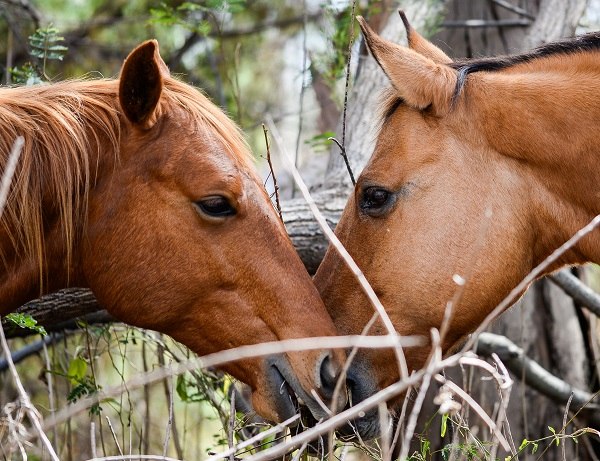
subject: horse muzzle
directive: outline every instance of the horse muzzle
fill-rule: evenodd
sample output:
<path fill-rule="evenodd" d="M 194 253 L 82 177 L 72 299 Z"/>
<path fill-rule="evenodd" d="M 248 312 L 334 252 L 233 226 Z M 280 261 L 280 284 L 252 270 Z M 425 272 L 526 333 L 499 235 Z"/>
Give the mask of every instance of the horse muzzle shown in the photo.
<path fill-rule="evenodd" d="M 378 409 L 379 408 L 375 407 L 368 410 L 339 427 L 336 431 L 341 440 L 348 441 L 359 439 L 368 440 L 378 437 L 380 433 L 380 421 Z M 373 375 L 359 365 L 355 365 L 349 370 L 346 382 L 349 396 L 348 405 L 346 409 L 361 402 L 376 393 L 379 389 L 377 384 L 373 379 Z"/>
<path fill-rule="evenodd" d="M 267 391 L 278 420 L 283 421 L 299 413 L 301 407 L 306 407 L 315 420 L 319 421 L 327 417 L 328 413 L 327 409 L 331 407 L 335 398 L 335 408 L 345 408 L 347 400 L 347 394 L 345 386 L 341 386 L 340 391 L 336 394 L 335 389 L 340 373 L 339 369 L 334 365 L 330 353 L 324 352 L 315 365 L 311 382 L 303 385 L 298 377 L 294 372 L 287 358 L 281 355 L 272 356 L 266 359 L 266 379 Z"/>

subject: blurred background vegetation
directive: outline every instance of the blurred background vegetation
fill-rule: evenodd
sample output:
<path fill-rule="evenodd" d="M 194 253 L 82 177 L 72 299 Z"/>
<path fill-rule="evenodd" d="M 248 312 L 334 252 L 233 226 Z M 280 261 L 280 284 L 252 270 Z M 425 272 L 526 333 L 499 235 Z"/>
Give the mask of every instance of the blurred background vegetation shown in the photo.
<path fill-rule="evenodd" d="M 141 41 L 151 38 L 158 38 L 163 58 L 173 73 L 201 88 L 246 130 L 257 153 L 265 148 L 260 124 L 268 112 L 277 121 L 289 119 L 297 125 L 301 88 L 311 88 L 303 111 L 310 119 L 308 129 L 318 130 L 303 141 L 317 134 L 334 130 L 343 97 L 343 88 L 339 85 L 344 74 L 349 34 L 349 2 L 340 0 L 205 0 L 201 1 L 115 0 L 2 0 L 0 4 L 0 71 L 3 83 L 11 84 L 23 76 L 18 73 L 32 58 L 29 37 L 39 28 L 54 27 L 64 39 L 59 43 L 66 48 L 61 59 L 47 62 L 45 72 L 50 81 L 76 77 L 117 77 L 123 58 Z M 379 2 L 362 2 L 357 6 L 363 13 L 380 8 Z M 40 58 L 34 58 L 34 65 L 41 66 Z M 311 82 L 319 87 L 312 90 Z M 320 97 L 327 101 L 315 101 Z"/>

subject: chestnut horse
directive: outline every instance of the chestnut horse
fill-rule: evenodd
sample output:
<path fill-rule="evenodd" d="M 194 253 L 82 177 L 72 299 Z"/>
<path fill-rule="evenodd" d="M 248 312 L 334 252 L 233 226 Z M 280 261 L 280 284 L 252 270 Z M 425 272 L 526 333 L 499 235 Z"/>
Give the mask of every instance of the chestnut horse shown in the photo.
<path fill-rule="evenodd" d="M 8 312 L 37 296 L 68 286 L 89 287 L 102 305 L 117 318 L 132 325 L 165 332 L 201 355 L 242 345 L 292 338 L 336 335 L 336 329 L 288 237 L 253 166 L 249 151 L 238 128 L 199 91 L 172 78 L 159 54 L 157 41 L 147 41 L 132 51 L 124 63 L 118 80 L 78 81 L 0 90 L 0 165 L 4 168 L 16 137 L 24 136 L 24 146 L 0 225 L 0 257 L 4 270 L 0 275 L 0 313 Z M 330 400 L 344 356 L 343 352 L 315 351 L 248 360 L 227 365 L 223 368 L 252 387 L 254 409 L 269 420 L 280 420 L 296 413 L 288 391 L 292 388 L 318 418 L 324 414 L 311 392 L 315 389 L 326 402 Z"/>
<path fill-rule="evenodd" d="M 360 18 L 360 23 L 367 45 L 392 85 L 382 105 L 382 122 L 372 157 L 359 178 L 335 232 L 366 275 L 400 335 L 430 335 L 430 330 L 441 326 L 446 306 L 458 290 L 457 275 L 468 279 L 460 300 L 455 306 L 449 329 L 442 346 L 445 353 L 475 328 L 533 268 L 600 212 L 600 136 L 597 126 L 600 116 L 600 32 L 545 46 L 524 55 L 455 62 L 413 30 L 406 20 L 409 48 L 382 39 Z M 358 334 L 375 312 L 335 249 L 329 248 L 314 280 L 340 334 Z M 399 379 L 399 371 L 392 351 L 360 351 L 347 378 L 354 404 Z M 600 260 L 600 231 L 594 230 L 544 273 L 548 273 L 562 266 Z M 427 347 L 405 350 L 409 370 L 421 369 L 431 349 Z M 359 433 L 372 436 L 377 430 L 376 411 L 357 422 Z M 386 333 L 381 324 L 375 326 L 375 333 Z"/>

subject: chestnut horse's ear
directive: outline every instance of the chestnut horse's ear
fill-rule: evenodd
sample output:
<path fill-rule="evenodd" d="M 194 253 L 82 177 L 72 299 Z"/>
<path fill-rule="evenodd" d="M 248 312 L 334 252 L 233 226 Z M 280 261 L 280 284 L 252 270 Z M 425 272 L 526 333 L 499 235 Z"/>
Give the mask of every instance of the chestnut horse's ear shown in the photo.
<path fill-rule="evenodd" d="M 443 51 L 420 35 L 410 24 L 403 10 L 399 10 L 399 14 L 405 27 L 409 46 L 413 50 L 439 64 L 448 64 L 452 62 L 452 59 L 446 55 Z"/>
<path fill-rule="evenodd" d="M 357 16 L 367 45 L 375 59 L 383 70 L 398 93 L 405 103 L 414 108 L 421 110 L 428 108 L 432 109 L 433 113 L 439 116 L 446 114 L 450 110 L 457 79 L 457 72 L 449 66 L 435 62 L 431 59 L 409 48 L 392 43 L 378 36 L 368 25 L 362 16 Z"/>
<path fill-rule="evenodd" d="M 121 107 L 128 120 L 133 124 L 141 128 L 147 129 L 153 126 L 157 118 L 156 113 L 163 86 L 163 79 L 169 76 L 168 68 L 160 56 L 157 40 L 149 40 L 136 47 L 125 60 L 120 73 L 119 92 L 119 99 Z"/>

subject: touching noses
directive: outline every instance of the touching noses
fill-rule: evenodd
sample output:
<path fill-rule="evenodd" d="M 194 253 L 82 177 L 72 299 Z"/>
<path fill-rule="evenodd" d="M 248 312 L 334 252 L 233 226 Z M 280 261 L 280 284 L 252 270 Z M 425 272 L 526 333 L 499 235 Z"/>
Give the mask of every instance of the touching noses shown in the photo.
<path fill-rule="evenodd" d="M 340 383 L 339 389 L 337 395 L 335 391 L 339 380 L 343 379 L 342 374 L 344 363 L 341 361 L 336 361 L 332 352 L 330 352 L 324 355 L 318 367 L 318 374 L 320 382 L 319 390 L 325 400 L 334 404 L 333 407 L 336 411 L 341 411 L 346 406 L 347 400 L 346 383 L 344 382 Z M 336 401 L 332 402 L 335 397 Z"/>

